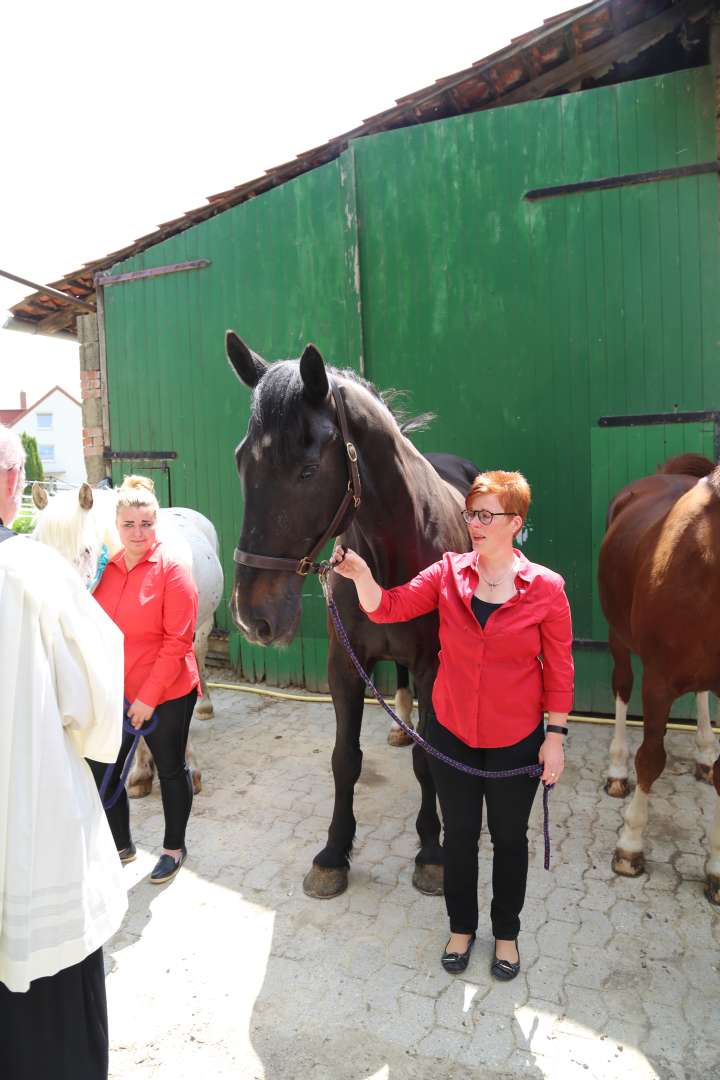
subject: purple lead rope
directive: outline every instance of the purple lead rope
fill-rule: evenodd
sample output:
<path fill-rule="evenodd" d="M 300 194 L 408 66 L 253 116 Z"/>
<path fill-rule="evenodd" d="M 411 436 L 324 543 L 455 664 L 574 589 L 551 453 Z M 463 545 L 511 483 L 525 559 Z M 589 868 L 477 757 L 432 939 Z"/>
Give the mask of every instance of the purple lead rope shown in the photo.
<path fill-rule="evenodd" d="M 124 704 L 122 732 L 133 736 L 133 741 L 125 760 L 124 766 L 114 792 L 109 797 L 106 792 L 116 766 L 115 762 L 108 764 L 104 773 L 99 792 L 99 796 L 105 810 L 110 810 L 118 800 L 124 789 L 137 747 L 142 736 L 152 733 L 158 725 L 158 719 L 157 712 L 137 730 L 133 727 L 127 715 L 130 704 L 125 698 Z"/>
<path fill-rule="evenodd" d="M 496 771 L 481 770 L 456 761 L 434 747 L 417 732 L 409 726 L 394 712 L 363 668 L 354 651 L 339 615 L 336 604 L 330 593 L 323 566 L 320 578 L 328 608 L 339 639 L 349 656 L 356 670 L 379 703 L 388 714 L 413 741 L 429 754 L 451 767 L 470 775 L 485 779 L 502 779 L 525 775 L 529 777 L 539 777 L 543 771 L 541 763 L 508 770 Z M 550 861 L 549 810 L 549 790 L 555 785 L 543 785 L 543 825 L 544 847 L 544 868 L 549 871 Z"/>

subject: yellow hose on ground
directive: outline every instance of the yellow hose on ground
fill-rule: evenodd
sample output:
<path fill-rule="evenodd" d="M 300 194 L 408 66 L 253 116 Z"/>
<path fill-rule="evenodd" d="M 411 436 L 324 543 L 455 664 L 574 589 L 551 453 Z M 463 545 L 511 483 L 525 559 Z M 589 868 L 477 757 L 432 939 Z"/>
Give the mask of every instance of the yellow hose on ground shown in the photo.
<path fill-rule="evenodd" d="M 313 704 L 332 703 L 332 696 L 325 694 L 302 694 L 243 684 L 230 683 L 208 682 L 207 686 L 211 689 L 219 689 L 252 694 L 284 700 L 304 702 Z M 611 718 L 594 717 L 570 714 L 569 721 L 587 724 L 613 726 L 615 721 Z M 667 723 L 667 729 L 676 731 L 693 732 L 695 728 L 691 725 L 674 723 Z M 628 726 L 642 727 L 644 723 L 640 720 L 627 720 Z M 375 698 L 365 698 L 365 704 L 379 705 Z M 720 728 L 713 727 L 712 731 L 720 736 Z M 417 700 L 414 705 L 417 709 Z"/>

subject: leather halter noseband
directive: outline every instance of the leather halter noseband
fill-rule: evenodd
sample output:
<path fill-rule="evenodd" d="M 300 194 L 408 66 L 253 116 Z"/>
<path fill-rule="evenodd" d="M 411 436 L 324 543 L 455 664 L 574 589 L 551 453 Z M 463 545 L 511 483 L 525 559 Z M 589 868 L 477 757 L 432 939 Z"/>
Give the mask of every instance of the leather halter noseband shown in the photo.
<path fill-rule="evenodd" d="M 281 571 L 293 571 L 302 577 L 310 573 L 318 573 L 321 568 L 314 560 L 327 541 L 336 535 L 339 527 L 348 510 L 356 510 L 361 502 L 361 485 L 356 448 L 350 440 L 344 402 L 337 385 L 330 379 L 330 390 L 336 406 L 340 430 L 349 465 L 349 478 L 346 492 L 337 511 L 322 536 L 313 546 L 310 552 L 301 558 L 266 556 L 235 549 L 233 558 L 236 563 L 254 568 Z"/>

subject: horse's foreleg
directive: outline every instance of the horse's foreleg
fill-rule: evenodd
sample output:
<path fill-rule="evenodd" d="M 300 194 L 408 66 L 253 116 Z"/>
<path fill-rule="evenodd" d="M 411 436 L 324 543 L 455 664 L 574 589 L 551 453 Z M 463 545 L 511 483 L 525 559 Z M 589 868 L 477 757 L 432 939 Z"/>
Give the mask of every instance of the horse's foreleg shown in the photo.
<path fill-rule="evenodd" d="M 619 642 L 611 630 L 609 637 L 609 645 L 614 664 L 612 676 L 612 683 L 615 700 L 615 726 L 609 752 L 610 761 L 605 789 L 611 797 L 624 798 L 629 793 L 628 772 L 628 762 L 629 752 L 626 721 L 629 702 L 633 684 L 633 675 L 629 650 Z"/>
<path fill-rule="evenodd" d="M 644 737 L 635 759 L 637 782 L 635 793 L 625 813 L 624 823 L 612 862 L 614 872 L 627 876 L 637 876 L 644 871 L 643 836 L 647 824 L 649 795 L 652 785 L 664 769 L 666 760 L 664 737 L 668 714 L 674 695 L 665 688 L 652 685 L 652 675 L 646 670 L 643 681 Z"/>
<path fill-rule="evenodd" d="M 440 821 L 437 809 L 436 788 L 430 771 L 427 753 L 416 745 L 413 748 L 413 768 L 421 789 L 421 804 L 416 823 L 420 844 L 420 848 L 416 856 L 413 884 L 419 891 L 429 895 L 443 895 L 443 853 L 440 841 Z M 420 714 L 419 727 L 420 734 L 425 735 L 427 711 L 431 696 L 431 681 L 425 689 L 418 688 Z"/>
<path fill-rule="evenodd" d="M 716 905 L 720 905 L 720 798 L 717 800 L 713 825 L 710 836 L 710 852 L 706 867 L 706 878 L 705 894 L 710 902 Z M 720 757 L 715 764 L 715 774 L 717 778 L 715 785 L 720 797 Z"/>
<path fill-rule="evenodd" d="M 364 684 L 349 663 L 333 634 L 330 639 L 328 670 L 329 683 L 336 715 L 336 738 L 332 758 L 332 765 L 335 793 L 334 807 L 326 847 L 314 857 L 313 865 L 303 881 L 303 889 L 308 896 L 321 899 L 331 898 L 341 894 L 347 888 L 349 862 L 356 829 L 356 822 L 353 810 L 354 787 L 360 775 L 362 763 L 360 736 L 364 699 Z M 359 657 L 369 675 L 371 668 L 366 659 Z"/>
<path fill-rule="evenodd" d="M 144 738 L 140 738 L 138 746 L 128 778 L 127 789 L 129 798 L 141 798 L 149 795 L 152 789 L 155 767 L 153 758 Z"/>
<path fill-rule="evenodd" d="M 704 692 L 696 694 L 697 711 L 696 755 L 695 764 L 695 778 L 712 785 L 713 765 L 720 752 L 720 743 L 712 730 L 709 706 L 709 692 Z"/>
<path fill-rule="evenodd" d="M 413 727 L 412 718 L 413 700 L 408 669 L 402 665 L 396 664 L 397 680 L 397 689 L 395 697 L 395 711 L 408 727 Z M 387 737 L 388 744 L 394 747 L 404 747 L 412 744 L 412 739 L 397 722 L 393 721 Z"/>
<path fill-rule="evenodd" d="M 194 713 L 199 719 L 204 720 L 210 719 L 214 714 L 213 704 L 207 687 L 205 666 L 208 648 L 208 641 L 213 622 L 212 617 L 196 629 L 194 640 L 194 650 L 201 682 L 202 695 L 198 700 Z"/>

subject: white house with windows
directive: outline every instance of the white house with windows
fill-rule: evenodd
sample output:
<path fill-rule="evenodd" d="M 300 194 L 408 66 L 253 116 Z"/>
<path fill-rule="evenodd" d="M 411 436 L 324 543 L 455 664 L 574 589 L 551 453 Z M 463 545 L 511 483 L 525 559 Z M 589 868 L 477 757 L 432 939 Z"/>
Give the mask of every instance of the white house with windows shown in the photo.
<path fill-rule="evenodd" d="M 18 434 L 24 433 L 35 437 L 46 478 L 55 479 L 74 486 L 81 484 L 87 478 L 83 451 L 82 404 L 60 386 L 56 386 L 28 407 L 25 392 L 20 394 L 20 409 L 0 409 L 0 421 Z"/>

